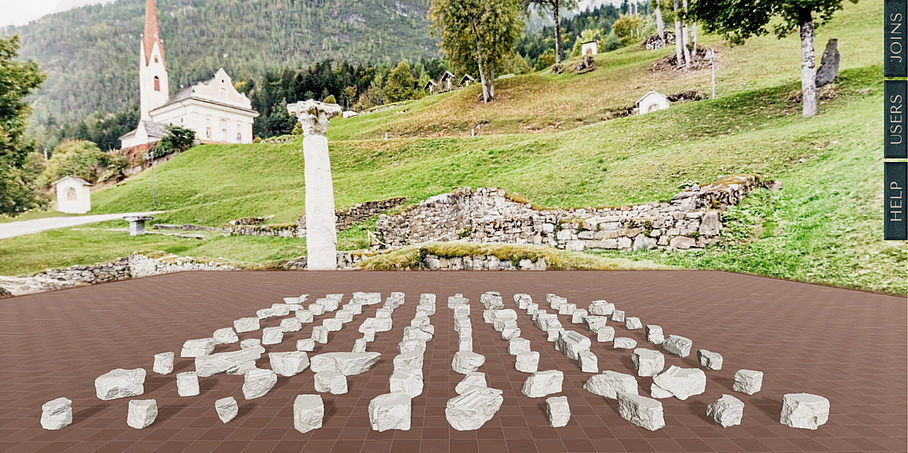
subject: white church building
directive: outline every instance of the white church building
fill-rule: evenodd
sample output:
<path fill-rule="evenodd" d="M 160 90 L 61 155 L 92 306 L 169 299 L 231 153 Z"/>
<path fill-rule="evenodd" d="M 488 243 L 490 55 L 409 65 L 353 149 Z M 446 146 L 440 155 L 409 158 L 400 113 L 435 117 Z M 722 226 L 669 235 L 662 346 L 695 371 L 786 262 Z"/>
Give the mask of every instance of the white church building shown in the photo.
<path fill-rule="evenodd" d="M 146 0 L 145 30 L 140 47 L 140 120 L 136 129 L 120 137 L 123 149 L 157 142 L 166 135 L 169 124 L 193 130 L 199 143 L 253 143 L 252 128 L 254 118 L 260 115 L 251 108 L 251 101 L 243 94 L 236 90 L 230 77 L 223 68 L 218 70 L 212 79 L 181 90 L 171 97 L 169 93 L 168 75 L 162 40 L 159 35 L 155 0 Z"/>

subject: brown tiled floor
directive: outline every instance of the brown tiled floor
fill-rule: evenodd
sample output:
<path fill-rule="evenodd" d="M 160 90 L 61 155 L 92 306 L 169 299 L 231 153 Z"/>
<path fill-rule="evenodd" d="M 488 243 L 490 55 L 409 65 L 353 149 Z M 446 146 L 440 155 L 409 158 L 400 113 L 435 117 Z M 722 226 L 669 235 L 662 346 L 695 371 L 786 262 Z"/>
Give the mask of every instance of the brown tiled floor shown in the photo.
<path fill-rule="evenodd" d="M 906 301 L 901 298 L 718 272 L 400 272 L 396 273 L 236 272 L 184 273 L 16 298 L 0 301 L 0 452 L 114 452 L 127 451 L 208 452 L 442 452 L 807 451 L 908 451 L 908 361 Z M 605 298 L 645 324 L 660 324 L 667 334 L 687 335 L 699 347 L 719 352 L 726 358 L 723 371 L 710 371 L 706 393 L 685 400 L 664 399 L 666 428 L 650 433 L 619 418 L 615 402 L 581 389 L 589 375 L 556 351 L 523 311 L 518 311 L 522 334 L 541 355 L 540 370 L 561 368 L 565 374 L 563 394 L 569 399 L 573 415 L 568 426 L 558 429 L 548 427 L 543 398 L 531 399 L 519 393 L 526 375 L 516 371 L 498 332 L 482 321 L 479 295 L 488 290 L 501 291 L 507 308 L 514 308 L 513 293 L 525 292 L 543 306 L 545 293 L 556 293 L 583 308 L 592 300 Z M 406 292 L 406 303 L 394 312 L 394 330 L 378 334 L 368 349 L 384 354 L 371 372 L 350 378 L 348 395 L 324 395 L 326 414 L 324 428 L 302 435 L 292 427 L 292 402 L 295 394 L 314 393 L 311 370 L 280 381 L 266 396 L 246 402 L 241 395 L 242 376 L 219 375 L 201 379 L 201 396 L 178 398 L 174 375 L 162 376 L 150 372 L 154 353 L 179 350 L 184 340 L 210 336 L 213 331 L 292 295 L 343 292 L 347 302 L 353 291 Z M 373 396 L 387 392 L 396 346 L 413 315 L 421 292 L 437 293 L 436 335 L 425 355 L 425 392 L 413 400 L 412 430 L 379 433 L 370 430 L 366 407 Z M 485 372 L 490 386 L 504 390 L 504 403 L 497 415 L 478 431 L 459 432 L 448 427 L 443 410 L 461 377 L 449 367 L 458 343 L 446 297 L 459 292 L 471 299 L 475 351 L 486 356 Z M 93 379 L 111 369 L 140 367 L 149 371 L 143 397 L 158 400 L 159 417 L 148 429 L 136 430 L 125 426 L 128 399 L 101 402 L 94 395 Z M 734 372 L 742 367 L 766 372 L 762 391 L 753 396 L 734 394 L 746 403 L 743 425 L 724 429 L 712 424 L 704 415 L 706 405 L 730 390 Z M 783 393 L 814 392 L 831 400 L 830 422 L 814 431 L 789 428 L 778 423 Z M 74 424 L 60 431 L 43 431 L 39 425 L 41 404 L 63 395 L 73 400 Z M 351 350 L 359 324 L 379 306 L 370 306 L 312 353 Z M 632 373 L 629 352 L 593 342 L 600 368 Z M 240 404 L 239 417 L 223 425 L 214 411 L 214 400 L 233 395 Z M 268 351 L 294 350 L 296 340 L 308 337 L 316 320 Z M 686 359 L 667 357 L 667 365 L 697 367 L 695 353 Z M 628 331 L 612 322 L 619 336 L 630 336 L 646 347 L 642 331 Z M 177 358 L 175 372 L 193 369 L 192 360 Z M 648 394 L 651 378 L 638 378 L 641 394 Z M 565 327 L 589 334 L 562 315 Z M 262 333 L 241 333 L 240 338 L 252 338 Z M 270 319 L 263 326 L 278 325 L 278 319 Z M 238 347 L 224 344 L 219 351 Z"/>

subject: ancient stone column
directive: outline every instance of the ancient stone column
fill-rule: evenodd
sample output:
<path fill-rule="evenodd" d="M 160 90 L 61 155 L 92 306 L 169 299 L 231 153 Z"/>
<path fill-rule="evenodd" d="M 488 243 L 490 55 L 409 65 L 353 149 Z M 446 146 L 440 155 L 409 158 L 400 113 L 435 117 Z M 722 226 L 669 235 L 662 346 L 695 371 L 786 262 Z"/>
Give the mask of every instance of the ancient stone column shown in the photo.
<path fill-rule="evenodd" d="M 328 144 L 326 133 L 330 119 L 343 113 L 341 107 L 335 104 L 327 104 L 312 100 L 307 100 L 288 105 L 288 112 L 299 120 L 304 134 L 303 147 L 305 165 L 306 219 L 307 251 L 308 251 L 307 266 L 308 270 L 332 270 L 337 269 L 336 242 L 335 207 Z"/>

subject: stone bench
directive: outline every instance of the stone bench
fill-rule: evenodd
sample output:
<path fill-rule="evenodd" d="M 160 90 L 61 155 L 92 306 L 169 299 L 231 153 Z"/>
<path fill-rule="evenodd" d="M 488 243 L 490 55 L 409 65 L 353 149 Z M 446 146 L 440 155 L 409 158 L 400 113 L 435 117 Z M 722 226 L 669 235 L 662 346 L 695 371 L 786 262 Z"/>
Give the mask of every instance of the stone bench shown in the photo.
<path fill-rule="evenodd" d="M 145 222 L 155 218 L 151 216 L 125 216 L 124 220 L 128 221 L 129 223 L 130 236 L 134 236 L 141 235 L 145 234 Z"/>

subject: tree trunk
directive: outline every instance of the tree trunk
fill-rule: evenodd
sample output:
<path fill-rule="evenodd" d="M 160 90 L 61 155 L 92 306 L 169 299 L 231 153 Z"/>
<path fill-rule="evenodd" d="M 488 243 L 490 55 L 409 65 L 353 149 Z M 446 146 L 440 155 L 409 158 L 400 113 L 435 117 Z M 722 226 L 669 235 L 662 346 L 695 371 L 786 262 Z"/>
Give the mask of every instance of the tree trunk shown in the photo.
<path fill-rule="evenodd" d="M 673 0 L 674 20 L 676 52 L 676 56 L 678 67 L 682 67 L 684 65 L 683 54 L 684 40 L 681 31 L 681 24 L 679 17 L 678 0 Z"/>
<path fill-rule="evenodd" d="M 691 24 L 692 36 L 692 41 L 694 54 L 696 55 L 697 49 L 697 30 L 696 23 L 692 23 L 694 24 Z"/>
<path fill-rule="evenodd" d="M 655 14 L 657 26 L 657 32 L 660 39 L 665 43 L 665 25 L 662 16 L 660 7 L 658 3 L 656 5 Z"/>
<path fill-rule="evenodd" d="M 496 72 L 494 68 L 489 68 L 488 73 L 489 71 L 489 85 L 490 99 L 494 99 L 495 93 L 495 86 Z"/>
<path fill-rule="evenodd" d="M 555 0 L 553 7 L 554 23 L 555 43 L 555 47 L 556 65 L 560 65 L 562 62 L 561 37 L 560 16 L 560 1 Z"/>
<path fill-rule="evenodd" d="M 802 95 L 803 117 L 811 117 L 817 113 L 816 65 L 814 46 L 814 32 L 812 19 L 808 18 L 801 25 L 802 74 Z"/>
<path fill-rule="evenodd" d="M 481 85 L 483 94 L 483 100 L 486 104 L 491 101 L 491 97 L 487 78 L 485 74 L 483 56 L 481 44 L 482 37 L 476 26 L 475 19 L 471 19 L 471 25 L 476 41 L 476 49 L 477 67 L 479 72 Z"/>
<path fill-rule="evenodd" d="M 690 49 L 688 45 L 690 41 L 689 38 L 689 28 L 688 24 L 684 23 L 682 31 L 683 35 L 683 45 L 682 49 L 684 53 L 685 62 L 685 66 L 688 67 L 691 65 L 691 54 Z M 684 0 L 683 3 L 684 12 L 686 13 L 688 9 L 688 1 Z"/>

